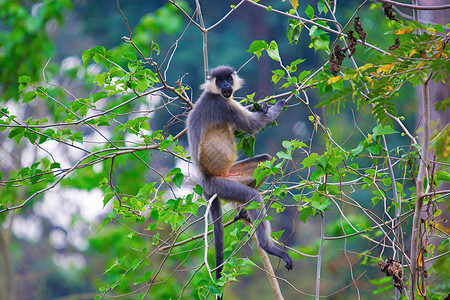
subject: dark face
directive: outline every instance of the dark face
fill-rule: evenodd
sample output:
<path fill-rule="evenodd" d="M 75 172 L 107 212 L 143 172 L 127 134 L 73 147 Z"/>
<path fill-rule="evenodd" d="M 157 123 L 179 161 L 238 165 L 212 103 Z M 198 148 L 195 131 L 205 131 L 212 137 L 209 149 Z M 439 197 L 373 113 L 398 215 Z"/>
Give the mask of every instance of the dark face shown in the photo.
<path fill-rule="evenodd" d="M 216 77 L 216 82 L 215 80 L 216 85 L 220 90 L 221 88 L 221 92 L 223 96 L 223 97 L 227 98 L 231 97 L 231 96 L 233 92 L 233 83 L 234 81 L 232 75 L 228 75 L 224 76 L 220 76 Z"/>

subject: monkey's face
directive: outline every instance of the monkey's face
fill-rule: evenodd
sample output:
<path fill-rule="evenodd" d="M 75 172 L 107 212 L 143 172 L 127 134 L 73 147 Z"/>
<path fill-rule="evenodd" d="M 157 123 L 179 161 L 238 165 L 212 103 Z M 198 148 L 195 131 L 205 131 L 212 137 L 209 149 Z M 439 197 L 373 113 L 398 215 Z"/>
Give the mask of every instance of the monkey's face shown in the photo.
<path fill-rule="evenodd" d="M 223 97 L 228 98 L 229 98 L 232 96 L 233 90 L 233 86 L 234 80 L 232 75 L 227 75 L 225 76 L 220 76 L 216 77 L 216 82 L 215 80 L 216 85 L 220 90 Z"/>

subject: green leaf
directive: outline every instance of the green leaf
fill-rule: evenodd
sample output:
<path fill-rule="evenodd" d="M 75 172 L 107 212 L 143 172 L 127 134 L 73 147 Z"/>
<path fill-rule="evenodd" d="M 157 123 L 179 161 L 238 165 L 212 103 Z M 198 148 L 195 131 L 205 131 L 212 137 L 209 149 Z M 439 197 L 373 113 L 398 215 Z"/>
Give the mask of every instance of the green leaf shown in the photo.
<path fill-rule="evenodd" d="M 17 143 L 19 143 L 24 134 L 24 129 L 21 127 L 14 127 L 16 128 L 12 128 L 9 133 L 8 138 L 14 138 Z"/>
<path fill-rule="evenodd" d="M 88 65 L 90 61 L 91 61 L 95 54 L 91 52 L 90 48 L 89 50 L 84 51 L 82 55 L 82 60 L 85 67 L 85 69 Z"/>
<path fill-rule="evenodd" d="M 275 83 L 273 84 L 277 84 L 280 79 L 285 75 L 285 71 L 280 69 L 276 69 L 278 70 L 274 70 L 271 72 L 275 75 L 272 76 L 272 81 Z"/>
<path fill-rule="evenodd" d="M 305 12 L 310 20 L 311 19 L 314 17 L 314 10 L 312 6 L 308 4 L 308 6 L 305 11 Z"/>
<path fill-rule="evenodd" d="M 275 41 L 271 41 L 268 49 L 267 50 L 269 57 L 276 61 L 280 61 L 280 59 L 278 47 L 277 43 Z"/>
<path fill-rule="evenodd" d="M 148 78 L 144 77 L 140 77 L 137 81 L 137 90 L 141 92 L 145 91 L 149 86 L 150 82 L 150 80 Z"/>
<path fill-rule="evenodd" d="M 18 78 L 19 85 L 18 89 L 20 93 L 21 92 L 25 89 L 31 80 L 31 77 L 26 75 L 23 75 Z"/>
<path fill-rule="evenodd" d="M 154 272 L 155 271 L 148 271 L 142 276 L 138 277 L 134 283 L 134 285 L 136 285 L 147 282 L 150 280 L 151 276 Z"/>
<path fill-rule="evenodd" d="M 367 151 L 368 151 L 372 154 L 377 155 L 379 154 L 381 149 L 381 145 L 377 143 L 375 144 L 373 143 L 371 144 L 366 147 Z"/>
<path fill-rule="evenodd" d="M 182 183 L 184 179 L 184 175 L 182 173 L 178 173 L 174 175 L 173 179 L 173 183 L 179 188 L 180 188 Z"/>
<path fill-rule="evenodd" d="M 327 36 L 328 38 L 326 39 L 318 38 L 314 39 L 310 47 L 310 48 L 314 47 L 315 51 L 320 50 L 328 50 L 329 40 L 329 37 Z"/>
<path fill-rule="evenodd" d="M 291 159 L 290 155 L 284 152 L 280 151 L 276 154 L 279 158 L 284 159 L 291 160 Z"/>
<path fill-rule="evenodd" d="M 364 145 L 363 142 L 360 142 L 357 148 L 351 150 L 351 155 L 354 156 L 359 154 L 364 149 Z"/>
<path fill-rule="evenodd" d="M 99 74 L 95 76 L 94 81 L 94 83 L 98 83 L 96 84 L 100 87 L 104 84 L 106 84 L 106 80 L 107 80 L 109 76 L 108 73 L 104 73 L 106 72 Z M 108 93 L 107 96 L 109 95 Z"/>
<path fill-rule="evenodd" d="M 306 223 L 307 220 L 309 216 L 314 216 L 314 213 L 312 207 L 308 206 L 306 207 L 299 207 L 299 211 L 301 212 L 299 219 L 301 221 L 305 223 Z"/>
<path fill-rule="evenodd" d="M 204 189 L 198 184 L 193 188 L 193 191 L 200 196 L 204 195 L 203 194 Z"/>
<path fill-rule="evenodd" d="M 158 56 L 160 53 L 160 48 L 159 44 L 158 44 L 153 41 L 152 40 L 151 49 L 153 53 L 155 51 Z"/>
<path fill-rule="evenodd" d="M 148 196 L 148 194 L 154 191 L 154 187 L 156 184 L 156 182 L 151 182 L 147 184 L 146 184 L 140 188 L 138 193 L 137 196 L 138 197 L 144 197 Z"/>
<path fill-rule="evenodd" d="M 154 208 L 155 209 L 152 209 L 150 214 L 152 218 L 154 221 L 158 221 L 160 215 L 158 209 Z"/>
<path fill-rule="evenodd" d="M 321 211 L 325 211 L 326 208 L 330 205 L 331 205 L 331 202 L 327 199 L 326 199 L 320 203 L 315 201 L 311 202 L 311 206 Z"/>
<path fill-rule="evenodd" d="M 259 207 L 259 206 L 258 202 L 254 201 L 253 201 L 244 209 L 247 210 L 254 209 L 258 209 Z"/>
<path fill-rule="evenodd" d="M 50 168 L 51 169 L 56 169 L 54 168 L 60 169 L 61 168 L 60 163 L 54 162 L 56 163 L 51 163 Z"/>
<path fill-rule="evenodd" d="M 292 150 L 292 141 L 285 140 L 282 142 L 282 146 L 289 151 L 290 154 Z"/>
<path fill-rule="evenodd" d="M 301 83 L 302 80 L 312 72 L 310 71 L 303 71 L 299 74 L 298 78 L 298 82 Z"/>
<path fill-rule="evenodd" d="M 309 47 L 310 48 L 314 47 L 315 51 L 320 50 L 328 50 L 328 48 L 330 41 L 330 37 L 326 34 L 324 30 L 314 25 L 314 26 L 311 27 L 309 34 L 311 38 L 311 43 Z"/>
<path fill-rule="evenodd" d="M 113 192 L 109 192 L 105 194 L 104 193 L 103 199 L 104 197 L 103 202 L 103 207 L 105 207 L 112 198 L 113 196 L 114 198 L 114 194 Z"/>
<path fill-rule="evenodd" d="M 27 75 L 23 75 L 18 78 L 18 82 L 21 84 L 25 84 L 25 85 L 29 83 L 31 81 L 31 77 Z"/>
<path fill-rule="evenodd" d="M 271 235 L 278 240 L 279 239 L 280 239 L 282 235 L 285 231 L 286 230 L 282 230 L 275 232 L 276 231 L 272 231 Z M 273 205 L 272 206 L 273 208 Z"/>
<path fill-rule="evenodd" d="M 99 54 L 104 56 L 106 53 L 106 48 L 102 46 L 96 46 L 90 50 L 92 51 L 90 52 L 94 53 Z"/>
<path fill-rule="evenodd" d="M 271 170 L 269 169 L 264 168 L 260 166 L 257 168 L 256 168 L 253 174 L 253 178 L 254 177 L 256 181 L 256 185 L 260 185 L 259 184 L 261 181 L 262 180 L 271 174 Z M 269 162 L 270 164 L 270 161 Z"/>
<path fill-rule="evenodd" d="M 166 175 L 170 176 L 180 173 L 181 173 L 181 169 L 177 167 L 173 169 Z"/>
<path fill-rule="evenodd" d="M 92 100 L 94 103 L 102 99 L 107 97 L 107 94 L 104 92 L 98 92 L 92 95 Z"/>
<path fill-rule="evenodd" d="M 390 177 L 386 177 L 382 179 L 383 184 L 387 187 L 388 187 L 390 186 L 392 181 Z"/>
<path fill-rule="evenodd" d="M 382 135 L 398 133 L 399 132 L 395 131 L 392 127 L 388 126 L 382 127 L 384 126 L 379 125 L 373 129 L 374 134 L 377 135 Z"/>
<path fill-rule="evenodd" d="M 436 178 L 437 180 L 441 181 L 450 182 L 450 175 L 447 171 L 443 170 L 438 172 L 437 171 Z"/>
<path fill-rule="evenodd" d="M 140 125 L 141 129 L 147 130 L 150 131 L 151 129 L 149 124 L 150 123 L 144 120 Z"/>
<path fill-rule="evenodd" d="M 180 213 L 184 213 L 183 214 L 187 213 L 192 214 L 196 216 L 197 216 L 198 208 L 199 210 L 199 205 L 196 203 L 189 202 L 185 204 L 183 204 L 180 208 Z"/>
<path fill-rule="evenodd" d="M 303 165 L 303 167 L 302 169 L 309 167 L 310 167 L 318 160 L 319 156 L 317 153 L 311 153 L 311 155 L 303 160 L 301 164 Z"/>
<path fill-rule="evenodd" d="M 236 146 L 236 149 L 239 150 L 243 150 L 244 154 L 250 157 L 254 157 L 255 137 L 253 136 L 246 136 L 238 134 L 239 141 L 238 142 Z"/>
<path fill-rule="evenodd" d="M 373 291 L 374 296 L 375 295 L 383 293 L 392 289 L 393 289 L 393 285 L 391 284 L 390 283 L 389 285 L 379 288 Z M 390 278 L 388 277 L 387 277 L 388 279 Z"/>
<path fill-rule="evenodd" d="M 434 28 L 437 32 L 439 32 L 443 34 L 445 34 L 445 31 L 442 25 L 440 24 L 436 24 L 435 23 Z"/>
<path fill-rule="evenodd" d="M 21 102 L 25 103 L 28 103 L 34 99 L 36 98 L 36 94 L 35 91 L 30 91 L 26 93 L 23 96 L 23 101 Z"/>
<path fill-rule="evenodd" d="M 261 55 L 262 51 L 269 48 L 269 45 L 263 40 L 258 40 L 251 43 L 249 50 L 248 48 L 247 52 L 254 53 L 257 57 L 259 59 Z"/>
<path fill-rule="evenodd" d="M 319 0 L 318 4 L 317 5 L 319 13 L 319 14 L 323 12 L 324 12 L 326 16 L 326 13 L 327 15 L 328 9 L 325 4 L 324 1 L 325 0 Z"/>
<path fill-rule="evenodd" d="M 134 259 L 132 263 L 132 268 L 134 272 L 137 268 L 138 268 L 141 263 L 142 262 L 138 259 Z"/>
<path fill-rule="evenodd" d="M 209 292 L 210 290 L 213 294 L 217 295 L 221 295 L 221 293 L 219 289 L 213 286 L 208 286 Z"/>
<path fill-rule="evenodd" d="M 122 57 L 126 59 L 126 60 L 135 61 L 137 60 L 137 56 L 133 53 L 131 52 L 127 52 L 123 54 L 122 53 Z"/>
<path fill-rule="evenodd" d="M 162 141 L 161 141 L 160 145 L 160 149 L 161 151 L 171 146 L 172 146 L 173 142 L 170 140 L 164 140 Z"/>
<path fill-rule="evenodd" d="M 83 137 L 81 133 L 80 132 L 76 132 L 70 136 L 69 139 L 73 141 L 77 141 L 81 143 L 83 142 Z"/>
<path fill-rule="evenodd" d="M 301 32 L 305 24 L 299 20 L 295 20 L 291 19 L 289 21 L 289 25 L 286 32 L 286 36 L 289 41 L 289 43 L 293 44 L 297 44 L 298 43 Z"/>
<path fill-rule="evenodd" d="M 305 59 L 298 59 L 294 61 L 293 61 L 288 68 L 289 72 L 291 72 L 292 73 L 297 71 L 297 65 L 305 61 Z"/>

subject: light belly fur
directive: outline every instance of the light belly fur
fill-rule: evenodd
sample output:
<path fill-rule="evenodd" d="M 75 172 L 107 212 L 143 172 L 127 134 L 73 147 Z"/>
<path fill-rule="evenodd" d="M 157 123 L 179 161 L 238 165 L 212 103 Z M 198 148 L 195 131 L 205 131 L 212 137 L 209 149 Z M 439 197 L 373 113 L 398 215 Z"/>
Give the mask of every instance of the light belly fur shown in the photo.
<path fill-rule="evenodd" d="M 213 127 L 206 130 L 201 141 L 199 149 L 199 159 L 200 165 L 209 175 L 226 177 L 227 176 L 236 158 L 236 154 L 234 136 L 232 129 L 230 125 L 219 127 Z"/>

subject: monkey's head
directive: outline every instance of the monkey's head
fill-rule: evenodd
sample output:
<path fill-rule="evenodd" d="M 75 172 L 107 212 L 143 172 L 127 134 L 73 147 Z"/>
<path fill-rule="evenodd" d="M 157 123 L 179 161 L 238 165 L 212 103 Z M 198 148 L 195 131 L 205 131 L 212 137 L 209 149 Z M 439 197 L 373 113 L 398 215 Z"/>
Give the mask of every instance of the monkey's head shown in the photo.
<path fill-rule="evenodd" d="M 237 74 L 233 68 L 229 66 L 220 66 L 211 70 L 208 78 L 206 82 L 200 87 L 208 92 L 221 95 L 225 98 L 230 98 L 233 94 L 233 92 L 240 88 L 242 84 L 243 80 L 239 78 Z"/>

